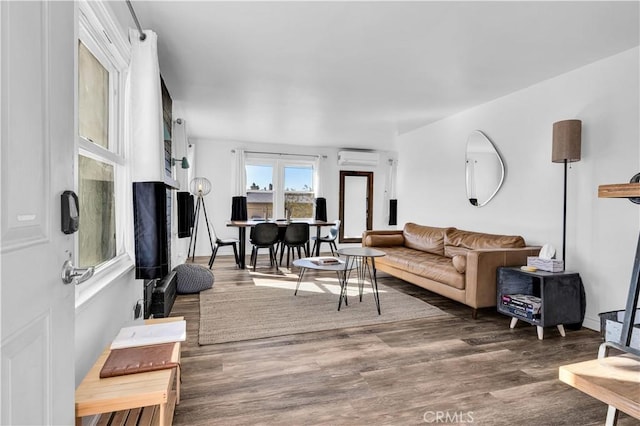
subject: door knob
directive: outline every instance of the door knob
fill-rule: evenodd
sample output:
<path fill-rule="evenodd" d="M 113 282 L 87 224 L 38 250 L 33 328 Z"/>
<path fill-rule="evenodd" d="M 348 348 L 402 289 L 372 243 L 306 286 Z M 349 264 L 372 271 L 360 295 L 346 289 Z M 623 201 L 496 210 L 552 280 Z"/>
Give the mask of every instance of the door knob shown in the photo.
<path fill-rule="evenodd" d="M 94 271 L 94 267 L 84 268 L 74 268 L 72 261 L 69 259 L 64 262 L 61 277 L 64 284 L 69 284 L 75 281 L 76 285 L 81 283 L 87 280 L 93 276 Z"/>

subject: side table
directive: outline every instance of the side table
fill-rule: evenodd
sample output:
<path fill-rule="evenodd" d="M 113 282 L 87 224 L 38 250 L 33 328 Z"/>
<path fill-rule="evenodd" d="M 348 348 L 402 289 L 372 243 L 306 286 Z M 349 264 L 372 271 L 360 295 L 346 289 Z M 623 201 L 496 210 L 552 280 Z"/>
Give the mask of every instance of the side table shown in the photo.
<path fill-rule="evenodd" d="M 563 337 L 565 336 L 564 325 L 581 324 L 584 318 L 585 308 L 585 294 L 581 279 L 578 273 L 572 272 L 553 272 L 539 271 L 531 272 L 522 270 L 518 267 L 499 267 L 497 277 L 497 308 L 498 312 L 512 317 L 510 328 L 514 328 L 518 320 L 524 321 L 536 326 L 538 338 L 542 341 L 544 333 L 544 327 L 556 326 Z M 510 312 L 502 302 L 502 296 L 508 294 L 523 294 L 535 296 L 541 298 L 541 305 L 539 318 L 530 318 Z"/>
<path fill-rule="evenodd" d="M 352 247 L 338 250 L 338 254 L 342 256 L 346 256 L 346 264 L 349 271 L 355 265 L 357 271 L 359 291 L 360 301 L 362 301 L 363 288 L 366 275 L 368 275 L 370 280 L 377 309 L 379 316 L 381 313 L 375 264 L 375 258 L 385 256 L 385 252 L 367 247 Z M 344 287 L 345 298 L 346 296 L 347 283 L 349 278 L 347 274 Z M 371 264 L 371 269 L 369 266 L 369 261 Z"/>

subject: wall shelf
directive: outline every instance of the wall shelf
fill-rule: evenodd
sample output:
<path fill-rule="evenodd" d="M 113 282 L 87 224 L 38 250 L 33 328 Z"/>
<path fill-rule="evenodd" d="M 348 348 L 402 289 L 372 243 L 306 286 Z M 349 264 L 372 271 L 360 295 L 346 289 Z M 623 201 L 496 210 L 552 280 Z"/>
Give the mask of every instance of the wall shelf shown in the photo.
<path fill-rule="evenodd" d="M 631 198 L 640 197 L 640 183 L 625 183 L 623 184 L 612 184 L 600 185 L 598 188 L 598 198 Z"/>

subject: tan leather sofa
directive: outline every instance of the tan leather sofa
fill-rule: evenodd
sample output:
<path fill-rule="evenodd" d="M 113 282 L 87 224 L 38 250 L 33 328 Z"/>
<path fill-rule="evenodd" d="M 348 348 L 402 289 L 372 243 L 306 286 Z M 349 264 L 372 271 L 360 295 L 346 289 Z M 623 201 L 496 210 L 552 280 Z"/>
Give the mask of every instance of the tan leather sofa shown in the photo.
<path fill-rule="evenodd" d="M 370 230 L 363 233 L 362 246 L 375 248 L 385 252 L 387 256 L 375 258 L 376 269 L 384 272 L 474 308 L 472 314 L 475 319 L 479 308 L 496 306 L 496 269 L 501 266 L 513 266 L 526 265 L 527 256 L 537 256 L 540 247 L 527 247 L 522 236 L 495 235 L 461 230 L 452 227 L 442 228 L 419 225 L 414 223 L 407 223 L 402 230 Z"/>

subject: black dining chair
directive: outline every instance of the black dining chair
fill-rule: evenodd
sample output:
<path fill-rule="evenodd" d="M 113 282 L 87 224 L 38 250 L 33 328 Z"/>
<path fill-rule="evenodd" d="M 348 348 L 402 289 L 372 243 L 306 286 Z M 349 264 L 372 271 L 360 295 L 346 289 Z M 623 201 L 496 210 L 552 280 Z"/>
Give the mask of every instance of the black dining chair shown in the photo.
<path fill-rule="evenodd" d="M 225 238 L 223 239 L 219 238 L 213 226 L 211 225 L 212 235 L 215 240 L 213 251 L 209 261 L 209 269 L 211 269 L 218 251 L 219 247 L 226 246 L 232 246 L 234 253 L 236 264 L 239 268 L 240 264 L 238 253 L 237 245 L 240 241 L 236 238 Z"/>
<path fill-rule="evenodd" d="M 274 246 L 278 241 L 278 225 L 274 223 L 259 223 L 252 228 L 250 235 L 250 241 L 252 244 L 251 262 L 253 266 L 253 270 L 255 271 L 257 262 L 258 252 L 259 248 L 269 248 L 270 265 L 272 266 L 277 263 L 275 255 Z"/>
<path fill-rule="evenodd" d="M 302 258 L 301 253 L 301 248 L 303 249 L 306 258 L 308 255 L 307 245 L 309 241 L 309 223 L 295 222 L 287 225 L 284 235 L 283 244 L 280 254 L 280 264 L 282 264 L 285 246 L 287 250 L 287 268 L 289 265 L 291 249 L 294 249 L 293 259 L 295 256 L 295 249 L 297 249 L 298 254 L 298 258 Z"/>
<path fill-rule="evenodd" d="M 286 230 L 286 226 L 279 225 L 278 240 L 275 247 L 275 253 L 276 255 L 284 249 L 284 237 Z"/>
<path fill-rule="evenodd" d="M 312 237 L 314 241 L 313 247 L 311 251 L 312 253 L 316 253 L 316 246 L 321 244 L 323 242 L 329 243 L 332 255 L 335 256 L 335 254 L 338 250 L 335 242 L 339 234 L 340 224 L 341 226 L 341 220 L 336 220 L 334 225 L 329 229 L 329 234 L 325 236 L 320 237 L 319 240 L 316 236 Z M 318 253 L 321 251 L 318 249 Z"/>

